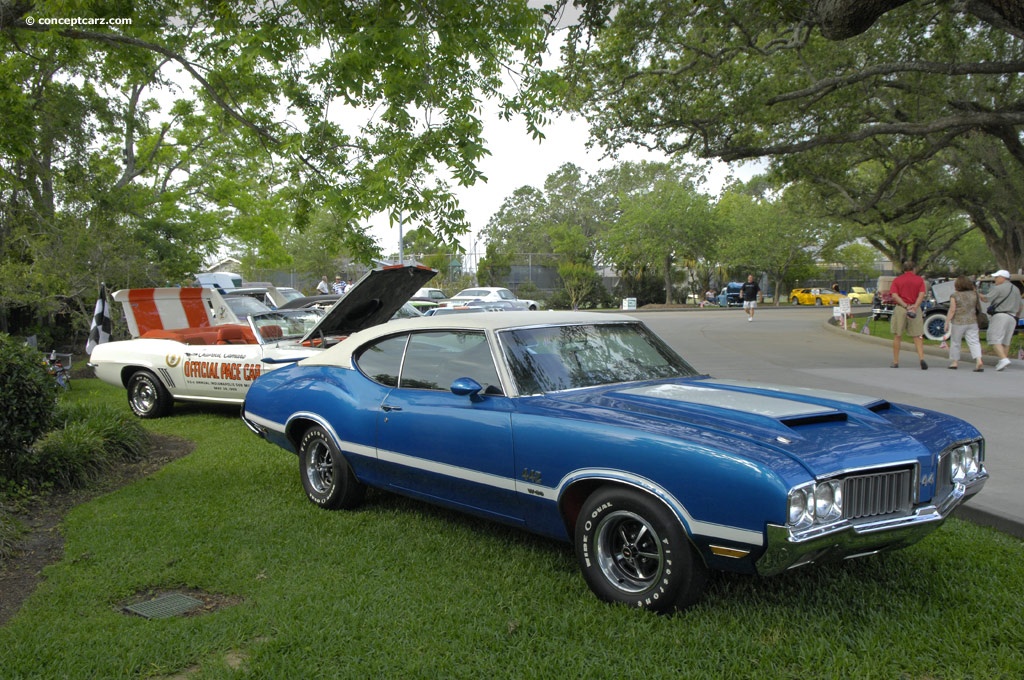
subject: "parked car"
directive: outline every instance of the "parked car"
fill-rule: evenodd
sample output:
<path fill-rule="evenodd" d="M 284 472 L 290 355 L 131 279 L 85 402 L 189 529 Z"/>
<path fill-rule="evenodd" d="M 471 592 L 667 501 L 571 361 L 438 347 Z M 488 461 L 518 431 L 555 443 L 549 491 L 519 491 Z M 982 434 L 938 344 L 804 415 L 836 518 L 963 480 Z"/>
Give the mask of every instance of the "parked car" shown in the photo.
<path fill-rule="evenodd" d="M 618 314 L 569 312 L 465 314 L 396 322 L 366 329 L 295 365 L 260 376 L 247 393 L 242 417 L 253 432 L 297 456 L 300 482 L 309 501 L 327 510 L 358 507 L 368 486 L 384 489 L 571 542 L 587 585 L 602 600 L 661 612 L 687 606 L 699 599 L 709 569 L 772 575 L 804 564 L 864 556 L 909 545 L 931 531 L 986 483 L 984 439 L 972 425 L 957 418 L 868 396 L 716 379 L 698 372 L 638 320 Z"/>
<path fill-rule="evenodd" d="M 739 282 L 731 282 L 723 287 L 717 298 L 717 302 L 720 307 L 735 306 L 742 306 L 742 301 L 740 297 L 740 293 L 743 284 Z"/>
<path fill-rule="evenodd" d="M 519 299 L 508 288 L 492 287 L 467 288 L 453 296 L 445 303 L 449 306 L 454 306 L 475 300 L 500 302 L 507 301 L 514 303 L 519 309 L 536 310 L 540 308 L 539 303 L 533 300 Z"/>
<path fill-rule="evenodd" d="M 789 296 L 790 302 L 795 305 L 837 306 L 842 295 L 831 290 L 819 288 L 798 288 L 792 290 Z"/>
<path fill-rule="evenodd" d="M 227 290 L 243 286 L 243 280 L 240 274 L 228 272 L 208 272 L 196 274 L 196 281 L 200 286 Z"/>
<path fill-rule="evenodd" d="M 443 290 L 436 288 L 421 288 L 412 296 L 412 300 L 422 300 L 432 302 L 436 304 L 446 301 L 448 299 Z"/>
<path fill-rule="evenodd" d="M 293 288 L 284 287 L 279 288 L 270 283 L 258 282 L 254 283 L 247 283 L 240 287 L 219 291 L 226 298 L 236 296 L 245 296 L 255 298 L 272 309 L 279 308 L 290 300 L 303 297 L 301 293 Z"/>
<path fill-rule="evenodd" d="M 868 291 L 865 287 L 854 286 L 845 294 L 849 297 L 851 305 L 856 306 L 863 304 L 872 304 L 874 297 L 874 293 Z"/>
<path fill-rule="evenodd" d="M 387 321 L 401 309 L 411 293 L 437 273 L 426 268 L 397 266 L 371 271 L 342 298 L 325 310 L 312 308 L 268 310 L 255 299 L 243 296 L 228 301 L 211 288 L 176 288 L 120 290 L 113 295 L 115 301 L 121 302 L 133 339 L 99 344 L 92 352 L 89 363 L 98 378 L 110 384 L 126 388 L 130 407 L 139 418 L 156 418 L 169 414 L 174 401 L 184 401 L 240 404 L 256 377 L 283 364 L 321 352 L 350 334 Z M 233 314 L 228 304 L 256 304 L 264 308 L 244 319 Z"/>
<path fill-rule="evenodd" d="M 453 314 L 468 313 L 482 313 L 488 311 L 483 308 L 479 307 L 462 306 L 454 307 L 446 307 L 439 306 L 423 311 L 423 316 L 441 316 Z"/>
<path fill-rule="evenodd" d="M 274 309 L 256 298 L 245 296 L 222 295 L 222 298 L 224 302 L 231 310 L 239 322 L 243 322 L 252 315 L 264 313 Z"/>

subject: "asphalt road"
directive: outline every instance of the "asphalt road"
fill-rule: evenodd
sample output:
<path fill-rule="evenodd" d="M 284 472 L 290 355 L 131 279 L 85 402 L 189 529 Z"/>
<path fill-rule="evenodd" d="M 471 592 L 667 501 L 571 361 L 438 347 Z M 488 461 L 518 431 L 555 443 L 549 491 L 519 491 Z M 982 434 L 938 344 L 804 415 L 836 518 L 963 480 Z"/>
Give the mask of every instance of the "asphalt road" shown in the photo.
<path fill-rule="evenodd" d="M 869 395 L 956 415 L 975 425 L 986 438 L 986 464 L 992 476 L 980 494 L 956 511 L 958 516 L 1024 538 L 1024 362 L 1016 361 L 1003 372 L 996 372 L 990 362 L 983 373 L 975 373 L 965 345 L 961 353 L 968 358 L 957 371 L 949 370 L 946 350 L 932 350 L 927 356 L 929 370 L 921 371 L 912 345 L 904 342 L 899 369 L 889 368 L 892 358 L 890 341 L 827 327 L 831 309 L 761 306 L 751 324 L 742 309 L 724 309 L 683 311 L 629 312 L 644 321 L 697 369 L 716 377 L 812 387 Z"/>

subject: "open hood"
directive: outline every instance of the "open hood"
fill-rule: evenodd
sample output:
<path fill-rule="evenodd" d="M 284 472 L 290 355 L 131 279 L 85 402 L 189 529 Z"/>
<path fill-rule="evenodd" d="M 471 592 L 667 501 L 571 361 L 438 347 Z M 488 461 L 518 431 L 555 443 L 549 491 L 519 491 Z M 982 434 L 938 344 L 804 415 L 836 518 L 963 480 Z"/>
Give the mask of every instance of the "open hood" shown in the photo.
<path fill-rule="evenodd" d="M 388 321 L 415 293 L 436 275 L 437 271 L 421 266 L 395 265 L 372 270 L 355 283 L 326 313 L 321 321 L 303 337 L 303 341 L 322 336 L 347 336 L 359 331 Z"/>

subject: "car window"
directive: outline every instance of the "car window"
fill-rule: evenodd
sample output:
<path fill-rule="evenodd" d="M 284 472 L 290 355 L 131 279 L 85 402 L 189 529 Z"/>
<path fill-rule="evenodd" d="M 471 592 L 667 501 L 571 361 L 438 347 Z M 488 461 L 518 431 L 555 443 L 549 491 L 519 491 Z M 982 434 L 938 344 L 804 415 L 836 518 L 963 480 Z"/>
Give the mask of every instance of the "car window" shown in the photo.
<path fill-rule="evenodd" d="M 698 375 L 696 371 L 642 325 L 624 324 L 566 325 L 512 330 L 499 334 L 505 357 L 520 394 L 526 395 L 607 384 Z"/>
<path fill-rule="evenodd" d="M 355 360 L 357 367 L 368 377 L 378 383 L 397 388 L 402 357 L 407 341 L 408 336 L 403 335 L 388 338 L 366 347 L 361 350 Z"/>
<path fill-rule="evenodd" d="M 254 298 L 246 296 L 224 296 L 225 302 L 238 319 L 242 319 L 254 314 L 271 311 L 269 307 L 258 300 Z"/>
<path fill-rule="evenodd" d="M 506 289 L 502 289 L 497 291 L 500 298 L 504 300 L 516 300 L 516 296 L 510 291 Z"/>
<path fill-rule="evenodd" d="M 300 338 L 315 327 L 321 321 L 323 314 L 322 310 L 316 309 L 310 309 L 286 310 L 280 309 L 275 311 L 252 315 L 250 321 L 260 338 L 266 341 Z"/>
<path fill-rule="evenodd" d="M 481 332 L 449 331 L 413 333 L 409 340 L 399 385 L 402 388 L 438 390 L 448 391 L 455 380 L 464 377 L 472 378 L 482 385 L 487 393 L 501 392 L 499 380 L 485 335 Z"/>

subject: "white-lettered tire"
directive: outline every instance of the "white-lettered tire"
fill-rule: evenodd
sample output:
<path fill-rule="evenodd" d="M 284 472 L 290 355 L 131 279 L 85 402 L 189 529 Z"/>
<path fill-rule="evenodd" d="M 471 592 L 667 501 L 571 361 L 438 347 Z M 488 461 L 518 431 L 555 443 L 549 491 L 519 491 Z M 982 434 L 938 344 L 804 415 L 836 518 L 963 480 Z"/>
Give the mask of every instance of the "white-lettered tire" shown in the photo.
<path fill-rule="evenodd" d="M 924 334 L 927 339 L 934 341 L 939 341 L 945 336 L 945 327 L 947 318 L 947 314 L 938 312 L 926 316 L 924 320 Z"/>
<path fill-rule="evenodd" d="M 591 590 L 602 600 L 663 613 L 685 608 L 697 602 L 702 594 L 707 577 L 707 569 L 692 547 L 680 522 L 661 501 L 643 492 L 626 487 L 608 486 L 595 491 L 585 502 L 576 523 L 574 542 L 580 569 Z"/>
<path fill-rule="evenodd" d="M 303 434 L 299 447 L 299 467 L 301 480 L 307 496 L 314 504 L 326 509 L 349 509 L 357 506 L 364 500 L 366 487 L 358 481 L 348 464 L 327 432 L 321 426 L 313 426 Z"/>
<path fill-rule="evenodd" d="M 173 405 L 173 399 L 168 391 L 154 374 L 146 370 L 139 370 L 132 375 L 128 382 L 127 389 L 128 402 L 135 415 L 141 418 L 152 419 L 164 417 L 169 414 Z"/>

